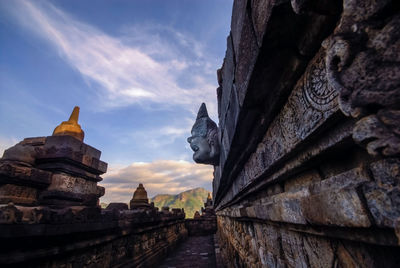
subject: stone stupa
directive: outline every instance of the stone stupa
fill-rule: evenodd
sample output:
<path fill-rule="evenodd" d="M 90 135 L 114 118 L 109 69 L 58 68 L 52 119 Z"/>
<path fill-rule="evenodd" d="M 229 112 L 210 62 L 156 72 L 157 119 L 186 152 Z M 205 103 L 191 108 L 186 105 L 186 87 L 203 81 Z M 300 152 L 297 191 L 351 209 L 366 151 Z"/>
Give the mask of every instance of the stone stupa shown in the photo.
<path fill-rule="evenodd" d="M 149 199 L 148 201 L 147 193 L 142 183 L 140 183 L 133 195 L 133 197 L 130 202 L 130 209 L 146 208 L 150 208 Z"/>
<path fill-rule="evenodd" d="M 76 138 L 81 141 L 85 140 L 84 139 L 84 131 L 80 128 L 82 127 L 78 124 L 79 114 L 80 108 L 77 106 L 75 106 L 72 112 L 68 121 L 64 121 L 54 129 L 53 134 L 53 136 L 62 136 L 66 135 L 75 137 Z"/>

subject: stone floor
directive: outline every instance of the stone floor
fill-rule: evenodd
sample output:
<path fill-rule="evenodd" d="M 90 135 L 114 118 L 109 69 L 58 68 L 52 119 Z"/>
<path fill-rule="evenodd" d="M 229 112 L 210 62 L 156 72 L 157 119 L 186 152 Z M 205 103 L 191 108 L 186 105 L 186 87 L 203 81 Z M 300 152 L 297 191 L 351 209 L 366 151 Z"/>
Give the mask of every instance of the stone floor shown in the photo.
<path fill-rule="evenodd" d="M 184 242 L 178 246 L 176 250 L 169 255 L 159 267 L 160 268 L 200 268 L 204 267 L 211 268 L 217 267 L 216 264 L 215 252 L 214 241 L 213 235 L 209 235 L 205 236 L 191 236 Z"/>

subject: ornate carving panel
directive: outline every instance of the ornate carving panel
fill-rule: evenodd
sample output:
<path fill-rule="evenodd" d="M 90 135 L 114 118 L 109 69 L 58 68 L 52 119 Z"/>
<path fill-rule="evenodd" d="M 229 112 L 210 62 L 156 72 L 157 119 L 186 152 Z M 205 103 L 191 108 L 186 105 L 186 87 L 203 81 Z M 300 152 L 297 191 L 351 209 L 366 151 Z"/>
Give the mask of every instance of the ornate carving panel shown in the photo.
<path fill-rule="evenodd" d="M 365 147 L 371 155 L 395 156 L 400 154 L 400 28 L 400 17 L 397 5 L 387 0 L 376 1 L 346 0 L 344 4 L 343 14 L 339 24 L 333 35 L 324 41 L 323 46 L 327 48 L 326 63 L 327 76 L 330 84 L 340 95 L 339 102 L 341 110 L 345 115 L 360 119 L 353 130 L 353 137 L 356 142 Z"/>
<path fill-rule="evenodd" d="M 325 65 L 325 52 L 322 48 L 309 64 L 305 72 L 298 82 L 281 111 L 271 124 L 262 141 L 258 146 L 256 151 L 250 157 L 244 167 L 244 171 L 240 173 L 234 183 L 235 186 L 230 189 L 227 195 L 227 198 L 233 197 L 244 188 L 291 152 L 300 144 L 302 143 L 329 118 L 339 109 L 337 99 L 338 93 L 334 89 L 327 81 Z"/>

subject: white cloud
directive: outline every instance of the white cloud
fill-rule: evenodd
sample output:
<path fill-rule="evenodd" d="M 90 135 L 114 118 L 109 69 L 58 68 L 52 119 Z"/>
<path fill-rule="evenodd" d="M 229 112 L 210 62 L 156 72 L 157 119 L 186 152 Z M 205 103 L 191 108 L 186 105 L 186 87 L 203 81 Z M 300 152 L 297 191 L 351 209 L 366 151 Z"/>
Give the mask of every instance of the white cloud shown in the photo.
<path fill-rule="evenodd" d="M 12 137 L 8 137 L 0 136 L 0 158 L 2 157 L 5 150 L 13 146 L 19 142 L 16 138 Z"/>
<path fill-rule="evenodd" d="M 183 141 L 186 145 L 186 138 L 190 136 L 190 131 L 195 119 L 183 118 L 183 120 L 177 124 L 174 124 L 177 122 L 169 122 L 169 125 L 162 126 L 156 127 L 150 129 L 142 130 L 136 129 L 132 132 L 124 135 L 119 133 L 119 139 L 125 143 L 129 143 L 133 140 L 140 140 L 145 141 L 148 146 L 153 149 L 158 149 L 170 144 L 174 142 L 179 139 Z M 191 152 L 190 146 L 189 148 L 189 152 Z"/>
<path fill-rule="evenodd" d="M 143 183 L 148 193 L 149 198 L 157 194 L 176 194 L 180 192 L 198 187 L 204 187 L 210 190 L 213 176 L 213 166 L 201 165 L 185 161 L 165 160 L 161 160 L 147 163 L 143 162 L 137 162 L 125 167 L 118 165 L 111 165 L 107 173 L 103 176 L 104 180 L 100 184 L 106 188 L 106 195 L 100 199 L 105 203 L 114 202 L 129 202 L 135 190 L 139 183 Z"/>
<path fill-rule="evenodd" d="M 46 40 L 57 49 L 61 57 L 80 73 L 95 91 L 103 109 L 138 104 L 156 103 L 166 105 L 180 105 L 194 113 L 198 107 L 193 107 L 193 101 L 199 99 L 209 104 L 210 114 L 215 115 L 216 111 L 214 103 L 216 99 L 215 93 L 216 83 L 215 67 L 210 76 L 210 61 L 215 62 L 215 58 L 207 57 L 204 48 L 196 40 L 173 29 L 158 25 L 136 25 L 125 29 L 124 35 L 119 37 L 111 36 L 92 26 L 77 20 L 49 3 L 20 0 L 13 2 L 17 7 L 11 10 L 20 23 L 32 32 Z M 181 79 L 187 81 L 183 87 Z"/>

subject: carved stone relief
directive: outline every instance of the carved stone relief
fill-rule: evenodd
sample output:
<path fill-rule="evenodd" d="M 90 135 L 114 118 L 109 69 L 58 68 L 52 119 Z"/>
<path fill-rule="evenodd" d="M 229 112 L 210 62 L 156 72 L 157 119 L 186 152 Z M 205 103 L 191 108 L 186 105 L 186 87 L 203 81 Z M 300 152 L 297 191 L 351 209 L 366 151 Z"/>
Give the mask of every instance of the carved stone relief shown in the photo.
<path fill-rule="evenodd" d="M 343 3 L 344 8 L 341 20 L 333 35 L 324 41 L 323 46 L 327 48 L 326 63 L 326 70 L 329 83 L 339 94 L 339 103 L 341 111 L 346 115 L 359 119 L 353 130 L 353 138 L 356 142 L 365 147 L 371 155 L 393 156 L 400 154 L 400 28 L 400 15 L 396 14 L 396 7 L 389 0 L 373 1 L 348 0 Z"/>
<path fill-rule="evenodd" d="M 337 107 L 337 103 L 335 100 L 339 93 L 333 89 L 327 81 L 326 76 L 325 63 L 323 55 L 320 56 L 316 58 L 314 62 L 310 67 L 306 74 L 303 78 L 303 89 L 304 95 L 311 106 L 315 109 L 321 111 L 325 111 L 333 109 Z"/>
<path fill-rule="evenodd" d="M 218 128 L 216 124 L 209 118 L 206 106 L 203 102 L 198 112 L 196 120 L 192 128 L 191 132 L 191 136 L 186 140 L 189 142 L 190 146 L 194 152 L 193 156 L 193 160 L 197 163 L 206 164 L 210 164 L 216 166 L 220 165 L 219 164 L 220 146 L 218 136 Z"/>
<path fill-rule="evenodd" d="M 252 181 L 258 175 L 263 172 L 305 139 L 320 126 L 334 113 L 338 110 L 337 98 L 338 94 L 327 82 L 325 70 L 325 53 L 322 48 L 308 66 L 303 76 L 299 81 L 281 112 L 272 123 L 262 141 L 258 146 L 256 151 L 245 165 L 245 169 L 250 176 Z"/>

